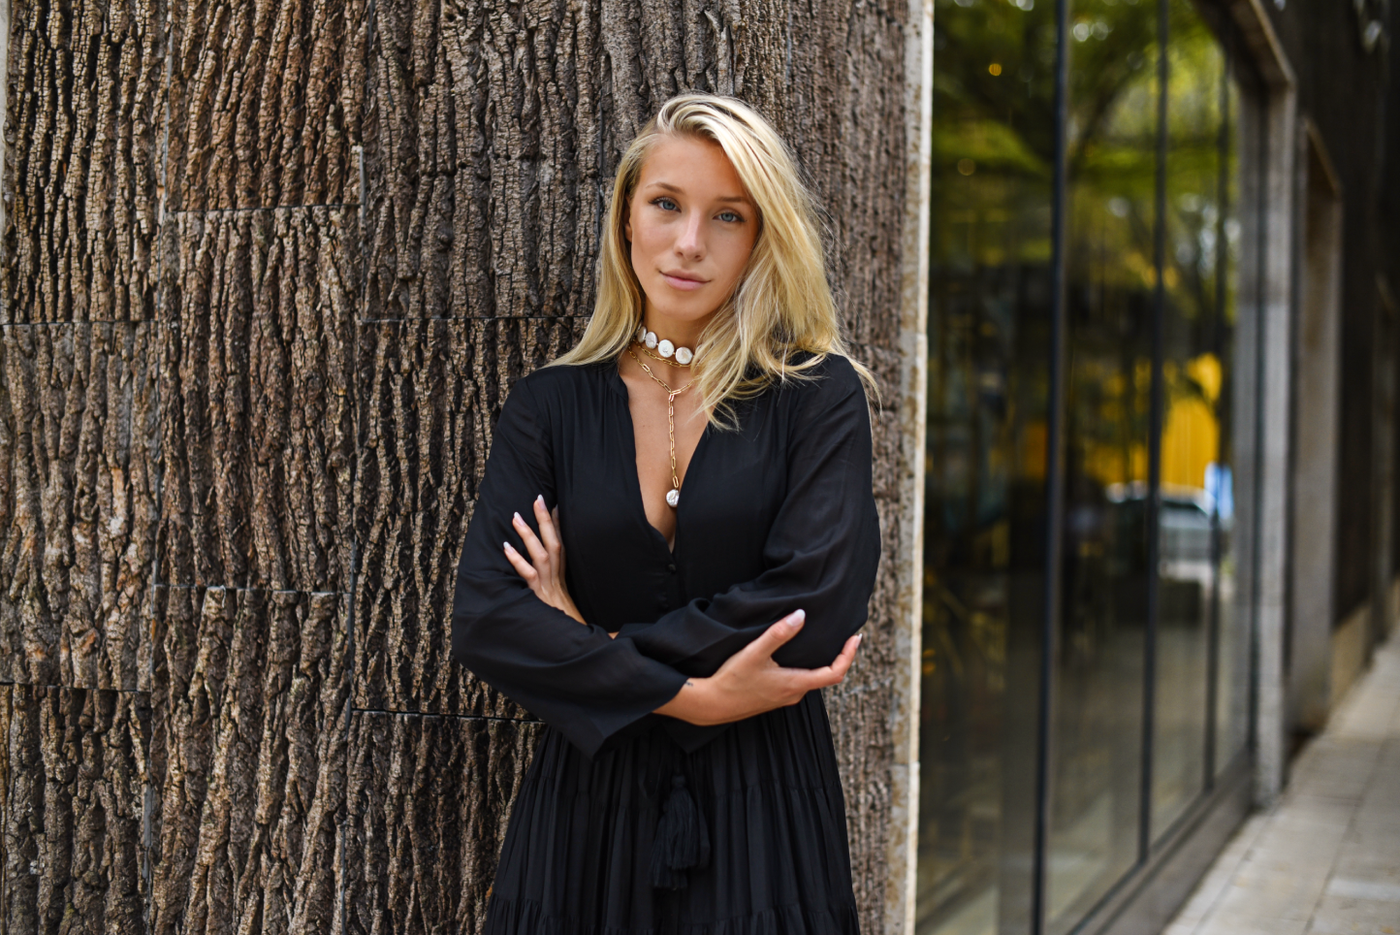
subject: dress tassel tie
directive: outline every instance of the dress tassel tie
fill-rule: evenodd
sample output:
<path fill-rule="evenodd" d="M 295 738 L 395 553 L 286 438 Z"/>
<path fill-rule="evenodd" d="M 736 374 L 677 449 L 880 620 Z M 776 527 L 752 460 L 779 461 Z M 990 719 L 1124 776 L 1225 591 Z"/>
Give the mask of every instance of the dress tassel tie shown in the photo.
<path fill-rule="evenodd" d="M 687 790 L 685 776 L 677 774 L 672 777 L 672 785 L 663 806 L 654 837 L 651 858 L 651 882 L 654 887 L 673 890 L 685 888 L 688 884 L 687 870 L 705 866 L 709 858 L 710 846 L 707 830 L 693 798 Z"/>

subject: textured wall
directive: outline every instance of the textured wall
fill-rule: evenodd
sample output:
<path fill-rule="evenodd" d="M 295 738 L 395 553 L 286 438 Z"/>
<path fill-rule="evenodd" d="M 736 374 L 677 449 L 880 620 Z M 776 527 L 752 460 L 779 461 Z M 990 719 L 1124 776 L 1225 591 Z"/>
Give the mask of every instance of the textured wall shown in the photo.
<path fill-rule="evenodd" d="M 881 379 L 876 480 L 888 553 L 898 540 L 899 319 L 905 186 L 905 0 L 475 0 L 204 0 L 13 0 L 6 103 L 0 337 L 0 932 L 183 932 L 476 932 L 505 822 L 539 726 L 447 660 L 451 575 L 499 410 L 512 382 L 569 346 L 586 324 L 606 186 L 622 146 L 661 100 L 687 87 L 734 93 L 758 105 L 791 141 L 825 206 L 834 281 L 860 353 Z M 894 562 L 884 564 L 857 670 L 830 698 L 848 796 L 858 887 L 869 931 L 882 929 L 891 816 L 891 682 L 897 667 Z"/>

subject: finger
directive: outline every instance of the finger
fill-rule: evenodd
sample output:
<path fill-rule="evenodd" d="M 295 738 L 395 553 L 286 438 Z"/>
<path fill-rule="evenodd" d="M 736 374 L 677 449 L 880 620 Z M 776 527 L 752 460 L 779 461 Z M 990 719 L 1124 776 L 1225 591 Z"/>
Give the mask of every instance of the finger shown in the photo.
<path fill-rule="evenodd" d="M 795 636 L 800 630 L 805 620 L 805 611 L 797 610 L 771 625 L 742 652 L 749 652 L 762 657 L 770 657 L 779 648 Z"/>
<path fill-rule="evenodd" d="M 560 547 L 560 541 L 556 529 L 553 516 L 545 507 L 544 499 L 541 494 L 534 502 L 533 506 L 542 541 L 547 550 L 552 554 L 556 554 Z"/>
<path fill-rule="evenodd" d="M 505 554 L 514 569 L 529 583 L 533 584 L 538 575 L 534 567 L 508 543 L 503 544 Z"/>
<path fill-rule="evenodd" d="M 533 564 L 537 569 L 547 564 L 549 555 L 529 525 L 518 512 L 514 514 L 512 524 L 520 536 Z"/>
<path fill-rule="evenodd" d="M 853 663 L 857 651 L 863 640 L 863 634 L 858 634 L 849 638 L 844 645 L 842 651 L 828 668 L 835 677 L 837 682 L 842 681 Z"/>
<path fill-rule="evenodd" d="M 853 662 L 857 650 L 863 639 L 863 633 L 849 638 L 832 664 L 808 670 L 794 669 L 784 670 L 794 673 L 804 687 L 809 690 L 838 684 L 843 681 Z"/>
<path fill-rule="evenodd" d="M 557 556 L 558 570 L 558 574 L 561 579 L 564 577 L 565 569 L 565 561 L 564 548 L 562 544 L 562 538 L 560 538 Z M 558 536 L 562 530 L 559 524 L 557 503 L 550 514 L 554 530 Z"/>

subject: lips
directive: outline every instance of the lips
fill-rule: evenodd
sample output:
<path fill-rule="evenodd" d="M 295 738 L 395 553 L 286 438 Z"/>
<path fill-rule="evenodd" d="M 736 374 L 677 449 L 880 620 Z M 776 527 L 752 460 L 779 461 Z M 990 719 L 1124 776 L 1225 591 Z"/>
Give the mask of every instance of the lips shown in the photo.
<path fill-rule="evenodd" d="M 662 271 L 663 278 L 674 288 L 685 290 L 694 290 L 704 285 L 708 281 L 683 271 L 676 270 L 674 271 Z"/>

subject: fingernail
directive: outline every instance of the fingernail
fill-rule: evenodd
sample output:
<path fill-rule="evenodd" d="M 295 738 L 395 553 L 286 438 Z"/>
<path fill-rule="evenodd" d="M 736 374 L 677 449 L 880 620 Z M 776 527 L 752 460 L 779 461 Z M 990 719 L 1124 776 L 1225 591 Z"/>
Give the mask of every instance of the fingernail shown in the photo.
<path fill-rule="evenodd" d="M 857 645 L 859 645 L 863 642 L 864 634 L 858 634 L 857 639 Z"/>
<path fill-rule="evenodd" d="M 511 551 L 511 545 L 507 542 L 503 542 L 503 549 L 507 551 Z"/>
<path fill-rule="evenodd" d="M 523 521 L 518 511 L 513 514 L 513 520 L 516 522 L 523 522 Z"/>
<path fill-rule="evenodd" d="M 805 611 L 799 609 L 793 613 L 792 625 L 799 628 L 805 621 Z"/>
<path fill-rule="evenodd" d="M 542 494 L 538 494 L 536 500 L 536 502 L 542 505 L 544 504 L 544 499 Z"/>

